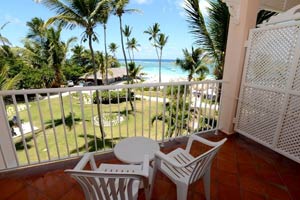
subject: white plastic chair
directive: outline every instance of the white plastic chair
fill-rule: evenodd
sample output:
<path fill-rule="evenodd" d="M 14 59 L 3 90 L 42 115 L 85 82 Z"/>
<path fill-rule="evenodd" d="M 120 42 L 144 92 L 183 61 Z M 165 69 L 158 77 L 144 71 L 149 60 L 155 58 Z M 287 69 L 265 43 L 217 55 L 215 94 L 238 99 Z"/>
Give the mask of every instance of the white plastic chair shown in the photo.
<path fill-rule="evenodd" d="M 187 144 L 186 149 L 179 148 L 167 154 L 158 151 L 155 155 L 155 162 L 154 175 L 157 169 L 163 173 L 176 184 L 177 190 L 177 200 L 183 200 L 187 199 L 188 189 L 189 185 L 193 183 L 203 177 L 205 194 L 207 200 L 211 199 L 210 198 L 210 172 L 212 161 L 218 151 L 227 139 L 225 138 L 218 142 L 212 142 L 205 139 L 201 137 L 195 135 L 191 135 L 189 139 Z M 193 157 L 189 152 L 190 152 L 193 141 L 197 141 L 209 146 L 212 147 L 211 149 L 197 157 Z"/>
<path fill-rule="evenodd" d="M 149 185 L 149 159 L 148 155 L 145 155 L 144 162 L 140 165 L 107 164 L 102 164 L 97 168 L 94 157 L 94 153 L 86 153 L 83 157 L 75 167 L 74 169 L 69 170 L 65 170 L 65 172 L 71 175 L 75 179 L 76 179 L 81 186 L 84 192 L 86 200 L 136 200 L 138 196 L 138 192 L 141 181 L 144 187 L 146 200 L 150 200 Z M 84 169 L 88 162 L 91 166 L 91 170 Z"/>

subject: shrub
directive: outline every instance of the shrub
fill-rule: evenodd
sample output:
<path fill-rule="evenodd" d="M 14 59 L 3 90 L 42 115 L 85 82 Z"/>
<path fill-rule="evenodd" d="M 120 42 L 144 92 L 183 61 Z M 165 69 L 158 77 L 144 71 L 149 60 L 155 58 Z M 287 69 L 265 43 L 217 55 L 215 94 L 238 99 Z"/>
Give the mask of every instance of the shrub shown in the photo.
<path fill-rule="evenodd" d="M 101 91 L 101 94 L 99 91 L 99 95 L 101 99 L 101 103 L 105 104 L 109 104 L 110 103 L 114 104 L 118 103 L 118 95 L 119 97 L 119 103 L 126 101 L 126 95 L 127 91 L 126 90 L 116 91 L 110 91 L 110 92 L 106 90 L 107 91 Z M 93 102 L 96 103 L 96 92 L 94 92 L 93 95 Z M 133 99 L 134 95 L 133 91 L 131 94 L 131 98 Z M 119 96 L 118 94 L 119 92 Z"/>

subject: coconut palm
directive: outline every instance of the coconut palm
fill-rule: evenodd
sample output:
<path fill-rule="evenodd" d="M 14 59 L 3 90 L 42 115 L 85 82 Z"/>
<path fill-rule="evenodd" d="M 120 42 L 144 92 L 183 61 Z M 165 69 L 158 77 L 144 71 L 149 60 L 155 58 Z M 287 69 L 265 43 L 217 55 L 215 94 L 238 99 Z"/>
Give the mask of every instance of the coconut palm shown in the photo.
<path fill-rule="evenodd" d="M 159 66 L 159 82 L 161 82 L 161 65 L 162 53 L 163 49 L 166 44 L 168 40 L 168 36 L 164 36 L 166 35 L 160 32 L 160 28 L 158 23 L 155 23 L 151 28 L 151 26 L 145 31 L 143 32 L 150 35 L 149 40 L 154 48 L 155 48 L 156 53 L 158 58 Z"/>
<path fill-rule="evenodd" d="M 87 67 L 89 63 L 89 61 L 90 53 L 83 47 L 85 46 L 79 45 L 75 45 L 71 50 L 73 54 L 72 54 L 71 58 L 71 62 L 81 67 Z"/>
<path fill-rule="evenodd" d="M 3 46 L 7 46 L 11 45 L 11 44 L 7 38 L 3 36 L 2 35 L 0 31 L 0 44 L 1 42 L 0 46 L 0 50 L 3 52 L 5 52 L 5 49 L 4 51 Z M 0 28 L 0 30 L 1 32 L 4 28 L 9 22 L 4 23 Z"/>
<path fill-rule="evenodd" d="M 94 52 L 92 44 L 97 38 L 94 29 L 99 21 L 100 16 L 100 12 L 103 7 L 102 6 L 107 0 L 87 0 L 83 1 L 75 0 L 43 0 L 42 3 L 46 5 L 50 9 L 56 11 L 57 15 L 47 20 L 46 25 L 49 25 L 58 22 L 62 26 L 71 29 L 73 29 L 76 25 L 85 29 L 84 34 L 82 40 L 84 41 L 88 40 L 90 50 L 92 59 L 92 63 L 94 71 L 94 82 L 97 86 L 97 70 L 95 62 Z M 100 118 L 99 94 L 97 89 L 96 93 L 98 117 Z M 105 135 L 102 123 L 101 124 L 102 120 L 100 120 L 100 131 L 102 135 L 103 140 Z"/>
<path fill-rule="evenodd" d="M 100 14 L 99 20 L 100 22 L 103 26 L 104 38 L 104 43 L 105 57 L 105 72 L 106 70 L 105 79 L 105 83 L 108 84 L 108 65 L 107 60 L 108 62 L 107 44 L 107 39 L 106 35 L 107 25 L 108 19 L 111 12 L 111 7 L 109 3 L 110 2 L 105 2 L 104 4 L 103 2 L 102 8 Z"/>
<path fill-rule="evenodd" d="M 130 49 L 128 48 L 128 44 L 130 39 L 129 39 L 131 35 L 132 31 L 132 28 L 130 26 L 126 25 L 125 26 L 123 30 L 123 33 L 126 38 L 127 43 L 126 41 L 127 46 L 128 54 L 130 60 L 132 63 L 132 58 L 130 54 Z"/>
<path fill-rule="evenodd" d="M 7 38 L 3 36 L 2 35 L 0 32 L 0 41 L 4 47 L 4 45 L 10 45 L 11 45 L 11 44 Z M 3 24 L 0 28 L 1 32 L 4 28 L 4 27 L 10 22 L 7 22 Z"/>
<path fill-rule="evenodd" d="M 64 66 L 66 59 L 66 57 L 70 44 L 76 41 L 78 39 L 75 37 L 73 37 L 67 40 L 66 44 L 60 40 L 61 28 L 58 28 L 58 30 L 53 29 L 55 28 L 51 28 L 49 29 L 48 29 L 46 34 L 47 36 L 47 43 L 49 44 L 49 48 L 48 50 L 49 54 L 48 61 L 48 66 L 50 66 L 55 72 L 55 78 L 52 87 L 59 87 L 63 84 L 64 80 L 63 74 L 62 71 L 62 67 Z"/>
<path fill-rule="evenodd" d="M 150 41 L 152 41 L 153 40 L 155 44 L 155 41 L 157 41 L 157 36 L 160 31 L 160 25 L 158 23 L 154 23 L 152 27 L 151 26 L 145 31 L 143 32 L 150 35 L 149 40 Z"/>
<path fill-rule="evenodd" d="M 112 42 L 111 44 L 110 42 L 110 45 L 108 47 L 110 51 L 113 55 L 115 57 L 116 57 L 115 54 L 118 48 L 117 44 Z"/>
<path fill-rule="evenodd" d="M 125 66 L 126 68 L 127 82 L 129 85 L 129 78 L 128 80 L 129 75 L 127 59 L 125 51 L 123 35 L 122 22 L 122 17 L 124 13 L 138 12 L 138 10 L 134 9 L 126 9 L 126 7 L 129 2 L 129 0 L 113 0 L 112 5 L 113 7 L 113 11 L 114 15 L 118 16 L 119 20 L 120 31 L 121 41 L 121 45 L 124 58 Z M 128 88 L 129 99 L 132 110 L 134 110 L 134 107 L 131 98 L 131 93 Z"/>
<path fill-rule="evenodd" d="M 143 67 L 141 65 L 137 66 L 136 66 L 135 62 L 130 62 L 129 65 L 129 75 L 131 84 L 135 83 L 135 82 L 139 77 L 139 76 L 142 72 Z"/>
<path fill-rule="evenodd" d="M 155 23 L 151 28 L 151 26 L 145 31 L 143 32 L 150 35 L 149 40 L 151 43 L 152 41 L 152 47 L 153 45 L 156 51 L 157 56 L 159 56 L 157 47 L 156 45 L 157 41 L 157 37 L 160 31 L 159 25 L 160 26 L 158 23 Z"/>
<path fill-rule="evenodd" d="M 8 75 L 8 66 L 6 65 L 2 66 L 1 65 L 0 72 L 0 90 L 9 90 L 14 88 L 18 83 L 21 79 L 21 74 L 18 74 L 12 78 L 9 78 Z"/>
<path fill-rule="evenodd" d="M 31 19 L 31 21 L 29 21 L 25 24 L 29 27 L 29 32 L 27 33 L 26 38 L 31 39 L 35 41 L 40 43 L 41 45 L 46 42 L 45 39 L 46 27 L 44 27 L 44 20 L 43 20 L 40 18 L 34 17 L 36 18 Z"/>
<path fill-rule="evenodd" d="M 23 49 L 24 57 L 29 65 L 35 68 L 49 67 L 53 69 L 55 73 L 55 77 L 52 83 L 51 87 L 59 87 L 64 83 L 64 79 L 62 71 L 62 67 L 65 65 L 66 57 L 70 44 L 76 40 L 75 36 L 71 38 L 66 42 L 61 41 L 61 34 L 62 28 L 60 27 L 56 28 L 52 27 L 49 28 L 44 26 L 44 21 L 39 18 L 34 18 L 30 21 L 26 23 L 29 28 L 29 31 L 24 41 L 25 45 L 25 52 Z"/>
<path fill-rule="evenodd" d="M 204 65 L 203 66 L 203 61 L 204 61 L 206 56 L 203 50 L 199 48 L 195 49 L 192 46 L 191 54 L 187 49 L 183 49 L 184 58 L 183 60 L 179 59 L 176 60 L 176 65 L 179 65 L 183 70 L 188 72 L 188 81 L 191 81 L 193 77 L 195 74 L 199 74 L 199 76 L 198 80 L 202 80 L 206 78 L 204 77 L 209 73 L 209 69 Z"/>
<path fill-rule="evenodd" d="M 210 7 L 208 9 L 208 19 L 206 24 L 202 13 L 199 6 L 199 0 L 185 0 L 185 10 L 188 16 L 187 20 L 189 24 L 190 32 L 194 35 L 195 39 L 195 44 L 197 45 L 206 51 L 208 56 L 210 57 L 214 64 L 214 73 L 217 79 L 222 79 L 224 63 L 226 46 L 228 30 L 229 18 L 229 12 L 227 7 L 225 3 L 220 0 L 209 0 Z"/>
<path fill-rule="evenodd" d="M 161 82 L 161 67 L 162 55 L 163 49 L 166 44 L 168 40 L 168 36 L 165 36 L 165 34 L 161 33 L 158 35 L 158 39 L 157 44 L 156 44 L 159 50 L 159 54 L 158 58 L 159 62 L 159 82 Z"/>
<path fill-rule="evenodd" d="M 140 45 L 136 39 L 137 38 L 132 38 L 127 42 L 127 46 L 128 50 L 131 50 L 131 56 L 132 54 L 131 61 L 132 62 L 134 62 L 134 50 L 138 51 L 138 48 Z"/>

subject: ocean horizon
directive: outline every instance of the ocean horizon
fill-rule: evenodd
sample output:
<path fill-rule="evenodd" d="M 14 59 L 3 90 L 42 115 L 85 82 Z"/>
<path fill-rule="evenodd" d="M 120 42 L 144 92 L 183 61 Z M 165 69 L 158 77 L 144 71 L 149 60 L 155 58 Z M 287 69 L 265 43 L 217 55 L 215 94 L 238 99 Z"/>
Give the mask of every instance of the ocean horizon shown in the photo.
<path fill-rule="evenodd" d="M 181 69 L 181 67 L 175 64 L 176 59 L 162 59 L 161 68 L 161 74 L 162 80 L 179 80 L 177 79 L 183 80 L 187 80 L 188 72 Z M 143 67 L 142 72 L 144 73 L 143 77 L 154 80 L 158 79 L 159 75 L 159 67 L 158 60 L 156 59 L 135 59 L 135 63 L 136 63 L 138 67 L 139 65 Z M 209 68 L 210 72 L 207 76 L 208 79 L 214 79 L 213 70 L 210 66 Z M 119 59 L 120 62 L 123 67 L 125 66 L 124 59 Z"/>

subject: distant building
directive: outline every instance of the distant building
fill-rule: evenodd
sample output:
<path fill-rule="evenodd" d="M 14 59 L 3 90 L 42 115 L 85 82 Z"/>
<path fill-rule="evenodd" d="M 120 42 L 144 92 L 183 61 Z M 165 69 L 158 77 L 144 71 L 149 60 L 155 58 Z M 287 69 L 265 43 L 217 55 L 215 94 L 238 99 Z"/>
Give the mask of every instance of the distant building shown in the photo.
<path fill-rule="evenodd" d="M 112 83 L 117 81 L 126 80 L 126 68 L 110 68 L 108 72 L 108 83 Z M 79 76 L 79 80 L 84 80 L 86 82 L 94 82 L 94 74 L 92 73 L 90 74 L 86 74 L 80 77 Z M 97 73 L 97 80 L 99 85 L 102 85 L 104 81 L 105 80 L 101 80 L 103 79 L 101 78 L 106 76 L 104 73 L 103 77 L 99 70 Z"/>

